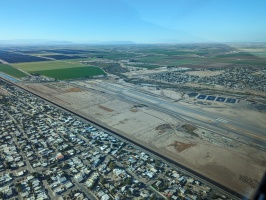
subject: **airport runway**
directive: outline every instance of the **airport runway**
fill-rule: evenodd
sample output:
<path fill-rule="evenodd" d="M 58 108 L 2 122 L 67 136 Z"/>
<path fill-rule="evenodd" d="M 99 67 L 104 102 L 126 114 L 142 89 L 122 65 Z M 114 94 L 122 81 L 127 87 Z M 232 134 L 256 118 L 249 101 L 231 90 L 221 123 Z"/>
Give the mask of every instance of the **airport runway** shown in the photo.
<path fill-rule="evenodd" d="M 215 113 L 215 114 L 202 110 L 199 108 L 192 108 L 188 106 L 184 106 L 177 102 L 173 102 L 161 97 L 161 96 L 136 88 L 123 85 L 123 86 L 116 84 L 97 81 L 93 85 L 94 90 L 98 90 L 107 94 L 118 96 L 123 99 L 133 102 L 138 103 L 142 103 L 153 109 L 172 115 L 179 119 L 184 120 L 195 123 L 195 124 L 215 131 L 229 134 L 229 132 L 234 134 L 241 139 L 241 138 L 247 141 L 247 144 L 252 143 L 257 144 L 263 147 L 266 147 L 266 138 L 264 130 L 262 128 L 253 126 L 248 122 L 239 120 L 233 117 L 229 119 L 224 117 L 222 113 Z M 86 90 L 86 87 L 82 88 Z"/>

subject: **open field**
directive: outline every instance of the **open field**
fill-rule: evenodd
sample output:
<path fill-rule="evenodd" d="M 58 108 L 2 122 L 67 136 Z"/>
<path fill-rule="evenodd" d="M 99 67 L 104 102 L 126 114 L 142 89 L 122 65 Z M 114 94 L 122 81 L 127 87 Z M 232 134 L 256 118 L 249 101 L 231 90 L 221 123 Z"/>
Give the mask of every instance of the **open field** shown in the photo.
<path fill-rule="evenodd" d="M 144 64 L 141 64 L 137 65 L 129 65 L 132 67 L 143 68 L 152 69 L 159 68 L 162 66 L 156 65 L 152 65 Z"/>
<path fill-rule="evenodd" d="M 19 78 L 27 76 L 27 75 L 20 71 L 6 64 L 0 64 L 0 71 L 9 75 Z"/>
<path fill-rule="evenodd" d="M 92 76 L 104 75 L 105 74 L 101 69 L 97 67 L 92 67 L 89 66 L 85 67 L 81 67 L 69 68 L 65 68 L 49 70 L 35 71 L 31 71 L 31 73 L 44 75 L 45 76 L 50 77 L 61 80 L 71 79 L 84 78 Z"/>
<path fill-rule="evenodd" d="M 49 48 L 39 47 L 21 50 L 19 52 L 26 54 L 37 55 L 50 55 L 55 56 L 56 59 L 67 59 L 69 60 L 67 56 L 75 56 L 71 58 L 81 57 L 77 59 L 73 59 L 73 63 L 79 63 L 79 61 L 84 60 L 97 59 L 97 62 L 108 60 L 112 61 L 133 60 L 142 64 L 143 68 L 153 68 L 154 65 L 171 66 L 185 66 L 193 68 L 204 68 L 230 66 L 246 66 L 244 67 L 253 66 L 265 66 L 266 58 L 266 51 L 265 44 L 248 45 L 242 44 L 186 44 L 164 45 L 157 44 L 159 45 L 124 45 L 114 46 L 110 45 L 102 46 L 89 46 L 91 47 L 82 46 L 58 48 Z M 13 51 L 17 51 L 16 49 L 9 48 Z M 87 58 L 81 58 L 83 57 L 89 57 Z"/>
<path fill-rule="evenodd" d="M 22 54 L 6 51 L 0 50 L 0 59 L 4 60 L 5 62 L 12 63 L 30 62 L 37 62 L 42 61 L 46 61 L 49 59 L 34 56 Z"/>
<path fill-rule="evenodd" d="M 69 59 L 67 60 L 71 59 L 69 60 L 74 59 L 80 59 L 85 58 L 87 57 L 79 56 L 74 55 L 76 56 L 59 55 L 50 55 L 52 54 L 44 56 L 50 58 L 57 60 L 65 60 Z"/>
<path fill-rule="evenodd" d="M 69 79 L 83 78 L 93 76 L 102 75 L 106 74 L 100 68 L 86 65 L 82 64 L 66 62 L 62 61 L 48 61 L 46 62 L 22 63 L 15 64 L 14 66 L 33 74 L 40 74 L 45 76 L 62 80 Z"/>
<path fill-rule="evenodd" d="M 25 63 L 21 63 L 15 64 L 13 65 L 24 70 L 28 72 L 42 71 L 49 70 L 60 69 L 73 68 L 88 67 L 88 65 L 76 64 L 67 62 L 59 61 L 49 61 L 45 62 L 39 62 Z"/>
<path fill-rule="evenodd" d="M 75 64 L 80 64 L 80 61 L 90 61 L 96 59 L 94 58 L 80 58 L 78 59 L 67 59 L 63 61 L 66 62 L 67 62 Z"/>

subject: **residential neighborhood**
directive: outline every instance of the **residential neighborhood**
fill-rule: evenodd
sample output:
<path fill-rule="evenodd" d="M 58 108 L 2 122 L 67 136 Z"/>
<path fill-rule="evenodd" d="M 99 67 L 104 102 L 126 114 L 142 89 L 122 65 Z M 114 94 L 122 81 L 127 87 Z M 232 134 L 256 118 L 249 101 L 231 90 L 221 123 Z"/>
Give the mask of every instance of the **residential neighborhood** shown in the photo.
<path fill-rule="evenodd" d="M 266 80 L 266 68 L 250 67 L 237 67 L 229 66 L 231 67 L 217 68 L 209 69 L 212 71 L 221 71 L 222 73 L 217 75 L 211 76 L 205 76 L 191 75 L 187 73 L 183 73 L 185 72 L 179 68 L 175 69 L 171 69 L 167 72 L 153 74 L 149 76 L 150 79 L 155 80 L 160 82 L 179 83 L 189 83 L 187 82 L 206 84 L 224 86 L 222 87 L 233 89 L 246 89 L 264 92 L 266 91 L 265 78 Z M 184 71 L 191 71 L 189 68 Z"/>
<path fill-rule="evenodd" d="M 188 199 L 232 199 L 232 197 L 226 196 L 227 192 L 176 166 L 114 134 L 82 119 L 23 90 L 1 80 L 0 108 L 0 199 L 65 199 L 99 199 L 103 200 L 116 199 Z"/>

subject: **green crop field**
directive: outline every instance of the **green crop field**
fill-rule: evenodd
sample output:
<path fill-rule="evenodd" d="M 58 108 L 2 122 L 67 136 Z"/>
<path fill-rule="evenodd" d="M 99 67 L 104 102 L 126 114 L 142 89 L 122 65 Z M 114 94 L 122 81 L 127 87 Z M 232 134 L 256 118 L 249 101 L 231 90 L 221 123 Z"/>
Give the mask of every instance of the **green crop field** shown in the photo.
<path fill-rule="evenodd" d="M 266 56 L 266 51 L 264 52 L 252 52 L 252 54 L 260 58 L 265 58 Z"/>
<path fill-rule="evenodd" d="M 20 71 L 8 65 L 4 64 L 0 64 L 0 71 L 9 75 L 19 78 L 27 76 L 27 75 Z"/>
<path fill-rule="evenodd" d="M 48 70 L 61 69 L 72 68 L 89 67 L 86 65 L 75 63 L 73 63 L 61 61 L 47 61 L 43 62 L 39 62 L 23 63 L 21 63 L 15 64 L 13 65 L 24 70 L 28 72 L 41 71 Z"/>
<path fill-rule="evenodd" d="M 88 66 L 86 67 L 79 67 L 71 68 L 59 69 L 47 70 L 43 70 L 31 71 L 31 73 L 40 74 L 49 77 L 55 78 L 60 80 L 73 79 L 82 78 L 99 75 L 103 75 L 105 74 L 104 71 L 97 67 Z"/>
<path fill-rule="evenodd" d="M 32 74 L 40 74 L 49 77 L 56 78 L 62 80 L 68 79 L 83 78 L 91 76 L 100 75 L 105 75 L 104 71 L 97 67 L 90 66 L 77 63 L 73 63 L 61 61 L 47 61 L 43 62 L 22 63 L 15 64 L 15 66 L 24 70 Z"/>
<path fill-rule="evenodd" d="M 159 56 L 157 57 L 150 57 L 140 58 L 139 61 L 145 63 L 145 65 L 153 64 L 166 65 L 174 65 L 179 66 L 177 65 L 192 64 L 197 64 L 204 63 L 208 60 L 207 59 L 201 58 L 191 58 L 193 57 L 187 58 L 175 56 L 167 57 L 163 56 Z"/>

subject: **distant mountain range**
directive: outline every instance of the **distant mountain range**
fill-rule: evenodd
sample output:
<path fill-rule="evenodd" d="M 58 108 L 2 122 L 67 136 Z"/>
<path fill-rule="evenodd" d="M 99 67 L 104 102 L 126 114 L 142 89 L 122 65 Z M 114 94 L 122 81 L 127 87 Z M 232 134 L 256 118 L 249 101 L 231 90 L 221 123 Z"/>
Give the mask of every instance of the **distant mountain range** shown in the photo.
<path fill-rule="evenodd" d="M 98 45 L 104 44 L 102 45 L 107 44 L 136 44 L 135 42 L 131 41 L 101 41 L 93 40 L 91 41 L 77 42 L 77 44 L 100 44 Z"/>
<path fill-rule="evenodd" d="M 78 42 L 64 41 L 54 40 L 36 39 L 32 39 L 34 40 L 28 39 L 17 39 L 15 40 L 0 40 L 0 45 L 63 45 L 80 44 L 97 44 L 101 45 L 108 44 L 135 44 L 134 42 L 130 41 L 90 41 Z"/>
<path fill-rule="evenodd" d="M 17 39 L 13 40 L 0 40 L 0 45 L 41 45 L 39 44 L 45 45 L 57 44 L 55 45 L 63 44 L 61 45 L 68 44 L 72 44 L 72 42 L 68 41 L 62 41 L 52 40 L 36 39 Z"/>

